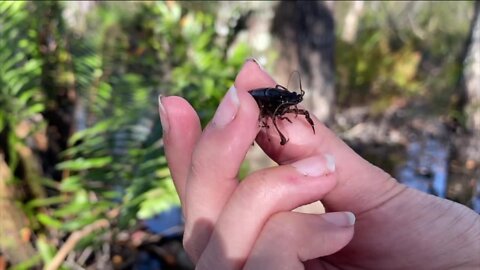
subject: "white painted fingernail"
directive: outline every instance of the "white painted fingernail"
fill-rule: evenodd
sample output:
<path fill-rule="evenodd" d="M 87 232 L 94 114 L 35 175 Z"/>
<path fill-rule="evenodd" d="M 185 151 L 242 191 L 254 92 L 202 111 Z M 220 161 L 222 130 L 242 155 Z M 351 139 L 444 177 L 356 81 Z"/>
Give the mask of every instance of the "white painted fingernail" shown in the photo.
<path fill-rule="evenodd" d="M 335 163 L 332 155 L 318 155 L 301 160 L 297 161 L 291 164 L 298 171 L 302 174 L 306 176 L 311 176 L 313 177 L 326 175 L 335 171 Z"/>
<path fill-rule="evenodd" d="M 213 126 L 218 128 L 222 128 L 229 124 L 235 117 L 238 111 L 240 104 L 236 88 L 233 85 L 228 91 L 221 102 L 213 118 L 212 122 Z"/>
<path fill-rule="evenodd" d="M 263 66 L 262 66 L 258 60 L 252 57 L 250 58 L 248 58 L 247 61 L 252 61 L 256 63 L 258 67 L 262 70 L 264 70 Z"/>
<path fill-rule="evenodd" d="M 158 96 L 159 110 L 159 114 L 162 126 L 163 132 L 164 134 L 168 132 L 169 126 L 169 121 L 167 113 L 162 103 L 162 95 L 160 95 Z"/>
<path fill-rule="evenodd" d="M 348 227 L 354 225 L 356 220 L 356 219 L 355 215 L 351 212 L 330 212 L 332 213 L 327 213 L 322 215 L 323 219 L 328 222 L 338 226 L 344 227 Z"/>
<path fill-rule="evenodd" d="M 335 165 L 335 161 L 334 156 L 333 156 L 329 154 L 325 154 L 324 156 L 325 156 L 327 164 L 327 168 L 329 172 L 334 172 L 336 168 Z"/>

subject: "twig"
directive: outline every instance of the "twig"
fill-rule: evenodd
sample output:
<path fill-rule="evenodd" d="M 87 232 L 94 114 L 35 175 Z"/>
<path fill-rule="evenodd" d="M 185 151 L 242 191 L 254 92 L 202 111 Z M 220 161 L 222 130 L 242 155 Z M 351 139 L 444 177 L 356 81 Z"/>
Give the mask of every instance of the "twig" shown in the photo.
<path fill-rule="evenodd" d="M 89 246 L 90 247 L 84 248 L 86 249 L 82 252 L 77 261 L 79 265 L 84 265 L 87 260 L 93 252 L 93 248 Z"/>
<path fill-rule="evenodd" d="M 101 219 L 89 225 L 78 231 L 73 232 L 68 238 L 64 245 L 60 249 L 50 263 L 43 269 L 48 270 L 55 270 L 59 268 L 62 264 L 69 253 L 74 249 L 76 245 L 80 240 L 88 235 L 94 231 L 104 228 L 108 228 L 110 224 L 107 219 Z"/>

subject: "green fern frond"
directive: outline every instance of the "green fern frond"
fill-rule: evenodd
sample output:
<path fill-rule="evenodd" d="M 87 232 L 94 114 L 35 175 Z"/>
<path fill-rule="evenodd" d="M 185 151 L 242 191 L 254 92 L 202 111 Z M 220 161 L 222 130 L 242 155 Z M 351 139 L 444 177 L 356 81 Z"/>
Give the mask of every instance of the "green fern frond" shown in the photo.
<path fill-rule="evenodd" d="M 19 144 L 26 144 L 25 138 L 18 138 L 14 129 L 23 121 L 31 121 L 33 117 L 37 116 L 44 110 L 43 97 L 37 86 L 39 82 L 40 68 L 41 63 L 38 57 L 37 46 L 35 41 L 36 35 L 34 31 L 31 31 L 32 26 L 32 22 L 29 18 L 30 15 L 27 9 L 27 3 L 23 2 L 9 1 L 4 1 L 0 3 L 0 116 L 0 132 L 3 132 L 8 141 L 7 145 L 8 149 L 0 149 L 7 152 L 11 169 L 15 169 L 18 162 L 18 155 L 16 149 Z"/>

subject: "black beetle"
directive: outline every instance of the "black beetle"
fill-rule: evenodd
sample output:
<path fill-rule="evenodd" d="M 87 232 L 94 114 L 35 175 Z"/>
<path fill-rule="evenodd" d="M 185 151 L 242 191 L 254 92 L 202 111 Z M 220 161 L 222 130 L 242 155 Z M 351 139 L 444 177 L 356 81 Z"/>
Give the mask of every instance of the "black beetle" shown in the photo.
<path fill-rule="evenodd" d="M 285 145 L 288 141 L 278 128 L 276 122 L 277 119 L 284 120 L 284 119 L 291 123 L 292 123 L 290 119 L 284 115 L 287 113 L 292 113 L 304 115 L 307 121 L 311 126 L 315 135 L 315 131 L 314 124 L 308 111 L 303 109 L 298 109 L 297 105 L 302 101 L 305 93 L 301 86 L 301 81 L 300 84 L 300 94 L 294 92 L 290 92 L 287 88 L 281 85 L 276 85 L 275 87 L 259 88 L 248 91 L 256 101 L 260 109 L 260 120 L 262 120 L 263 126 L 268 128 L 267 119 L 270 117 L 281 139 L 280 144 Z"/>

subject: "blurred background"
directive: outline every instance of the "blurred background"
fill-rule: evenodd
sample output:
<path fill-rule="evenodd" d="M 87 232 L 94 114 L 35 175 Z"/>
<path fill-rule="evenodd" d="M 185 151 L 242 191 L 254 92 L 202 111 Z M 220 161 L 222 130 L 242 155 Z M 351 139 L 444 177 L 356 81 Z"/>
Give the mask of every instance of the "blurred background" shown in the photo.
<path fill-rule="evenodd" d="M 480 213 L 480 1 L 429 2 L 409 1 L 396 2 L 368 1 L 193 2 L 35 1 L 30 2 L 2 1 L 0 5 L 0 269 L 179 269 L 194 269 L 181 248 L 182 222 L 179 205 L 163 152 L 162 132 L 157 111 L 157 95 L 180 95 L 188 99 L 198 112 L 203 125 L 207 123 L 247 57 L 255 57 L 280 84 L 287 85 L 292 72 L 299 71 L 306 94 L 303 105 L 331 128 L 362 156 L 392 174 L 401 182 L 423 191 L 461 203 Z M 242 168 L 241 175 L 273 163 L 254 146 Z"/>

